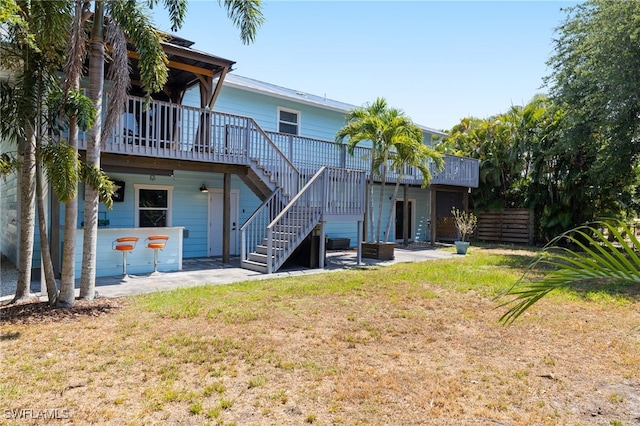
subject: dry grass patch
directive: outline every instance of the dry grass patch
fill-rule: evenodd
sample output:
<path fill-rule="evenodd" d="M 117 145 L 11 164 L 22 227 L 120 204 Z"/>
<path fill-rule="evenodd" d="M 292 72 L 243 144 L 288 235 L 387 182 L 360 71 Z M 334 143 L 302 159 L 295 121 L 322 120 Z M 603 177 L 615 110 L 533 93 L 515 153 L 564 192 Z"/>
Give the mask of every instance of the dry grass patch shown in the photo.
<path fill-rule="evenodd" d="M 485 424 L 525 425 L 638 424 L 640 417 L 640 340 L 638 302 L 634 297 L 570 297 L 562 294 L 541 302 L 512 326 L 500 326 L 493 294 L 519 277 L 527 255 L 476 248 L 464 259 L 399 265 L 374 270 L 333 273 L 186 290 L 127 299 L 101 300 L 92 305 L 108 304 L 109 308 L 82 311 L 62 321 L 44 312 L 3 323 L 1 346 L 4 361 L 0 398 L 4 410 L 66 408 L 74 424 L 303 424 L 432 424 L 436 425 Z"/>

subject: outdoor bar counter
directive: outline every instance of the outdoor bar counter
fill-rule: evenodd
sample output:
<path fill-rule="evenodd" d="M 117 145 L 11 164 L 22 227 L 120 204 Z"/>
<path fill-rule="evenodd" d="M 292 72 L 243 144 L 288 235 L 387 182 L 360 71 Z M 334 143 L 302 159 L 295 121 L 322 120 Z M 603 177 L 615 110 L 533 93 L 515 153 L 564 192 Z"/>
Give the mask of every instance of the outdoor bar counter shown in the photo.
<path fill-rule="evenodd" d="M 182 270 L 183 232 L 183 227 L 164 227 L 160 228 L 98 228 L 96 277 L 113 276 L 123 276 L 123 252 L 114 249 L 114 240 L 123 237 L 137 237 L 138 239 L 134 249 L 127 253 L 127 275 L 147 275 L 152 273 L 154 269 L 154 250 L 147 247 L 147 237 L 154 235 L 165 235 L 169 237 L 164 248 L 158 251 L 158 271 L 162 272 Z M 82 261 L 83 229 L 78 229 L 76 236 L 77 240 L 76 259 L 76 277 L 80 277 Z"/>

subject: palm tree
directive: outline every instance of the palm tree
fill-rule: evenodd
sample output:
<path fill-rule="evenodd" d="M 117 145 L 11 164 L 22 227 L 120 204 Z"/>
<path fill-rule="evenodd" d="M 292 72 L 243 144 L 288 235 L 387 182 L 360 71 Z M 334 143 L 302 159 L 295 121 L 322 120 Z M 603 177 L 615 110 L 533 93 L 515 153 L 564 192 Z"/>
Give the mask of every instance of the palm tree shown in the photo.
<path fill-rule="evenodd" d="M 63 247 L 60 289 L 57 305 L 70 308 L 74 303 L 75 297 L 75 254 L 78 199 L 73 189 L 69 194 L 69 198 L 65 202 L 65 218 L 63 236 L 64 245 Z M 84 23 L 86 22 L 85 5 L 82 0 L 75 0 L 75 11 L 69 34 L 66 52 L 66 60 L 64 68 L 65 82 L 65 98 L 72 98 L 79 93 L 85 49 L 85 38 Z M 78 116 L 75 110 L 65 112 L 68 116 L 68 144 L 74 154 L 78 156 Z M 77 166 L 74 162 L 70 171 L 76 175 L 80 174 Z"/>
<path fill-rule="evenodd" d="M 345 118 L 346 124 L 337 132 L 336 141 L 343 143 L 347 138 L 347 149 L 350 155 L 354 153 L 356 146 L 362 142 L 371 144 L 370 154 L 371 166 L 368 182 L 368 205 L 370 233 L 369 241 L 375 234 L 375 242 L 382 242 L 382 214 L 385 195 L 385 185 L 389 168 L 398 171 L 407 166 L 413 165 L 419 167 L 423 172 L 423 183 L 429 184 L 430 176 L 427 160 L 429 158 L 438 159 L 439 155 L 423 145 L 423 137 L 422 130 L 411 121 L 401 110 L 389 107 L 384 98 L 377 98 L 374 102 L 348 112 Z M 374 177 L 378 177 L 381 183 L 376 231 L 374 235 L 373 226 L 375 219 L 373 208 L 373 187 Z M 397 196 L 397 183 L 394 197 Z M 387 238 L 390 231 L 386 231 Z"/>
<path fill-rule="evenodd" d="M 54 303 L 57 296 L 57 289 L 51 260 L 49 256 L 48 233 L 44 208 L 43 184 L 40 169 L 41 164 L 37 154 L 46 138 L 46 106 L 55 98 L 59 88 L 55 73 L 60 67 L 65 39 L 64 34 L 71 16 L 69 2 L 63 1 L 37 2 L 33 3 L 9 1 L 4 3 L 1 23 L 6 29 L 2 34 L 2 67 L 16 71 L 17 76 L 13 84 L 3 83 L 0 104 L 3 118 L 0 127 L 0 134 L 7 139 L 17 142 L 21 159 L 20 170 L 20 210 L 21 214 L 19 268 L 18 281 L 14 301 L 29 297 L 35 228 L 36 193 L 43 267 L 45 272 L 45 280 L 50 303 Z"/>
<path fill-rule="evenodd" d="M 100 165 L 100 148 L 102 135 L 111 128 L 116 118 L 122 111 L 127 88 L 129 84 L 129 73 L 127 63 L 127 40 L 132 44 L 140 56 L 139 63 L 142 87 L 145 89 L 147 96 L 162 89 L 167 79 L 166 57 L 160 44 L 162 37 L 154 28 L 148 14 L 148 7 L 153 7 L 158 0 L 151 0 L 145 5 L 141 3 L 119 0 L 96 0 L 94 4 L 90 46 L 89 95 L 94 103 L 98 117 L 88 136 L 86 160 L 93 174 L 97 175 Z M 95 294 L 96 251 L 99 196 L 91 185 L 85 188 L 83 255 L 80 294 L 81 298 L 92 299 Z M 228 16 L 240 30 L 241 39 L 245 44 L 254 41 L 258 27 L 264 22 L 260 7 L 260 0 L 225 0 L 218 2 L 226 8 Z M 113 62 L 108 78 L 114 83 L 105 124 L 100 119 L 102 112 L 102 96 L 104 79 L 103 70 L 105 58 L 105 44 L 109 45 Z M 183 25 L 188 0 L 165 0 L 164 4 L 169 13 L 173 32 Z"/>
<path fill-rule="evenodd" d="M 408 167 L 415 167 L 422 173 L 422 181 L 421 186 L 424 188 L 429 185 L 431 181 L 430 165 L 433 161 L 437 170 L 440 170 L 444 164 L 443 155 L 422 143 L 423 137 L 422 130 L 416 126 L 409 134 L 399 136 L 394 144 L 395 151 L 392 157 L 392 161 L 390 166 L 397 174 L 397 178 L 392 197 L 388 217 L 385 235 L 389 239 L 391 228 L 391 220 L 396 202 L 399 188 L 403 176 L 404 170 Z"/>

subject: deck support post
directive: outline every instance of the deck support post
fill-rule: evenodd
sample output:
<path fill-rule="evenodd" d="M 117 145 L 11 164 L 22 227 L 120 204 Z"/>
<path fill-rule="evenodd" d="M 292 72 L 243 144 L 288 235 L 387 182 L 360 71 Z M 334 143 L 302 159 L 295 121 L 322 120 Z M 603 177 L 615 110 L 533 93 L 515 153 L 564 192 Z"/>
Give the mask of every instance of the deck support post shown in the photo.
<path fill-rule="evenodd" d="M 437 206 L 436 201 L 436 196 L 437 190 L 432 187 L 429 189 L 430 195 L 430 207 L 429 205 L 430 213 L 430 243 L 433 247 L 435 245 L 436 237 L 436 233 L 437 225 L 436 227 L 437 219 L 437 214 L 436 210 Z"/>
<path fill-rule="evenodd" d="M 319 244 L 319 268 L 321 269 L 325 269 L 325 221 L 321 219 L 319 229 L 320 227 Z"/>
<path fill-rule="evenodd" d="M 357 222 L 357 264 L 358 266 L 362 264 L 362 247 L 364 222 L 365 221 L 361 220 Z"/>
<path fill-rule="evenodd" d="M 402 231 L 403 235 L 403 243 L 405 247 L 409 245 L 409 209 L 408 190 L 408 186 L 406 183 L 403 187 L 403 227 Z M 396 234 L 395 238 L 398 239 L 398 237 Z"/>
<path fill-rule="evenodd" d="M 223 230 L 222 259 L 223 263 L 228 264 L 230 263 L 230 249 L 231 219 L 231 199 L 230 195 L 231 191 L 231 173 L 224 173 L 223 182 Z"/>

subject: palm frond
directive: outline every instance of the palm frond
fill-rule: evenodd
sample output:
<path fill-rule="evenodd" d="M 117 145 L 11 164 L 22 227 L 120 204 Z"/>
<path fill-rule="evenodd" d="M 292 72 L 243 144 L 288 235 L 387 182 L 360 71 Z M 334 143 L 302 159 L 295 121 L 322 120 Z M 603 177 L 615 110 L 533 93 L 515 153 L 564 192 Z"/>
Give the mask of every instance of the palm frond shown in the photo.
<path fill-rule="evenodd" d="M 640 283 L 640 258 L 638 254 L 640 242 L 629 227 L 621 221 L 599 221 L 575 228 L 564 233 L 553 239 L 536 257 L 527 268 L 521 279 L 505 292 L 503 296 L 515 296 L 510 300 L 499 305 L 499 307 L 511 306 L 500 318 L 500 322 L 511 323 L 540 299 L 555 289 L 570 287 L 579 283 L 596 279 L 600 282 L 629 282 Z M 552 271 L 539 279 L 533 278 L 535 272 L 541 265 L 551 267 Z M 577 249 L 561 248 L 560 244 L 574 245 Z"/>
<path fill-rule="evenodd" d="M 124 109 L 127 92 L 130 86 L 130 68 L 127 53 L 127 46 L 126 35 L 113 19 L 109 17 L 105 17 L 107 25 L 106 24 L 105 42 L 108 49 L 111 62 L 106 78 L 112 82 L 112 86 L 110 95 L 108 99 L 107 115 L 103 127 L 101 140 L 106 140 L 115 127 L 118 119 Z"/>
<path fill-rule="evenodd" d="M 164 0 L 163 2 L 166 10 L 167 10 L 171 24 L 171 31 L 175 32 L 179 30 L 183 25 L 186 14 L 188 4 L 187 0 Z M 148 6 L 151 10 L 158 2 L 158 0 L 148 0 Z"/>
<path fill-rule="evenodd" d="M 81 165 L 80 177 L 85 183 L 90 186 L 98 193 L 100 201 L 105 204 L 108 209 L 112 208 L 113 201 L 112 197 L 115 190 L 115 185 L 104 172 L 94 165 L 90 165 L 83 162 Z"/>
<path fill-rule="evenodd" d="M 16 172 L 21 166 L 21 162 L 11 155 L 7 153 L 2 153 L 0 156 L 0 176 L 6 180 L 7 176 L 12 173 Z"/>
<path fill-rule="evenodd" d="M 41 145 L 38 151 L 38 155 L 47 174 L 54 190 L 59 200 L 64 203 L 72 199 L 76 196 L 79 177 L 78 171 L 80 162 L 78 154 L 72 146 L 66 143 L 47 143 Z"/>
<path fill-rule="evenodd" d="M 163 35 L 156 30 L 144 4 L 125 0 L 114 0 L 107 3 L 107 14 L 111 16 L 128 36 L 140 58 L 138 62 L 140 73 L 141 85 L 147 94 L 147 101 L 150 94 L 162 90 L 168 78 L 167 58 L 161 44 Z"/>
<path fill-rule="evenodd" d="M 66 118 L 72 117 L 76 117 L 78 127 L 83 130 L 87 130 L 95 124 L 96 114 L 96 110 L 91 99 L 80 91 L 76 90 L 70 90 L 67 95 L 63 100 L 63 110 L 67 113 Z"/>
<path fill-rule="evenodd" d="M 83 73 L 83 64 L 86 54 L 87 38 L 87 34 L 84 27 L 85 20 L 83 19 L 85 3 L 83 0 L 75 0 L 75 14 L 70 26 L 69 35 L 67 46 L 66 55 L 67 59 L 64 66 L 64 74 L 67 80 L 65 82 L 65 91 L 73 90 L 75 83 Z"/>
<path fill-rule="evenodd" d="M 261 9 L 261 0 L 224 0 L 223 4 L 227 11 L 227 15 L 234 25 L 240 29 L 240 37 L 243 44 L 248 44 L 253 42 L 259 28 L 264 22 L 264 18 Z"/>

